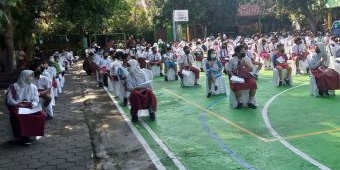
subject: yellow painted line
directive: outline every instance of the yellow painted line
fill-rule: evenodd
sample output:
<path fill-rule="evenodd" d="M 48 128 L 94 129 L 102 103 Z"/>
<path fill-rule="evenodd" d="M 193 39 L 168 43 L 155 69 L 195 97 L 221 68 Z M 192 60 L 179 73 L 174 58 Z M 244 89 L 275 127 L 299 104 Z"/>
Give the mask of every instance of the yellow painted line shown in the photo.
<path fill-rule="evenodd" d="M 252 136 L 261 141 L 265 142 L 269 142 L 270 140 L 267 139 L 256 134 L 245 128 L 241 126 L 236 123 L 233 122 L 228 119 L 221 116 L 214 112 L 204 108 L 204 107 L 201 106 L 182 97 L 183 96 L 178 95 L 170 90 L 165 88 L 162 88 L 162 90 L 173 96 L 174 96 L 188 103 L 189 103 L 199 109 L 204 111 L 209 114 L 218 118 L 229 124 L 238 129 Z"/>
<path fill-rule="evenodd" d="M 326 134 L 330 133 L 339 132 L 340 130 L 340 128 L 336 128 L 336 129 L 327 130 L 314 132 L 303 134 L 295 135 L 284 137 L 282 138 L 287 139 L 295 139 L 300 138 L 313 136 L 321 134 Z M 272 139 L 268 140 L 268 142 L 271 142 L 278 141 L 278 139 Z"/>

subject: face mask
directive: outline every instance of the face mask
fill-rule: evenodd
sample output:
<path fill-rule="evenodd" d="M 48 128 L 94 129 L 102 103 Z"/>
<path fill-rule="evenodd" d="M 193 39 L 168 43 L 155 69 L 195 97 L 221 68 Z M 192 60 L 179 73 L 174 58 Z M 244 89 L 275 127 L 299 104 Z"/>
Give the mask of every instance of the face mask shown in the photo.
<path fill-rule="evenodd" d="M 187 50 L 186 49 L 185 54 L 189 55 L 187 54 L 190 54 L 190 52 L 191 51 Z"/>
<path fill-rule="evenodd" d="M 286 51 L 284 49 L 280 49 L 279 51 L 280 53 L 284 53 Z"/>
<path fill-rule="evenodd" d="M 34 77 L 29 77 L 28 80 L 29 83 L 33 83 L 34 81 Z"/>
<path fill-rule="evenodd" d="M 320 49 L 316 49 L 315 52 L 319 54 L 320 52 L 321 54 L 321 50 Z"/>
<path fill-rule="evenodd" d="M 211 54 L 211 58 L 215 59 L 216 58 L 216 54 Z"/>
<path fill-rule="evenodd" d="M 49 60 L 52 62 L 54 62 L 54 59 L 52 58 Z"/>
<path fill-rule="evenodd" d="M 154 54 L 158 53 L 156 52 L 158 51 L 153 51 Z"/>

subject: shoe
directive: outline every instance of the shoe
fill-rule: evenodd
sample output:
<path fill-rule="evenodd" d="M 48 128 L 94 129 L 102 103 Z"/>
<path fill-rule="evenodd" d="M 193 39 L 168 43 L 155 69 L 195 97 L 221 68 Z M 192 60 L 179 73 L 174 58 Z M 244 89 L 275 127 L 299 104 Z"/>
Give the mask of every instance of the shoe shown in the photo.
<path fill-rule="evenodd" d="M 132 117 L 131 121 L 134 122 L 138 122 L 138 117 L 136 116 L 137 117 Z"/>
<path fill-rule="evenodd" d="M 289 79 L 287 78 L 285 79 L 284 80 L 286 85 L 290 85 Z"/>
<path fill-rule="evenodd" d="M 30 137 L 23 137 L 21 141 L 19 143 L 20 145 L 25 146 L 30 146 L 32 144 L 29 138 Z"/>
<path fill-rule="evenodd" d="M 54 118 L 52 116 L 48 115 L 47 114 L 46 120 L 52 120 Z"/>
<path fill-rule="evenodd" d="M 279 86 L 282 86 L 283 82 L 281 79 L 279 82 Z"/>
<path fill-rule="evenodd" d="M 297 76 L 299 74 L 300 76 L 301 72 L 298 68 L 296 71 Z"/>
<path fill-rule="evenodd" d="M 165 81 L 168 81 L 168 77 L 166 75 L 164 78 Z"/>
<path fill-rule="evenodd" d="M 194 86 L 200 86 L 200 84 L 196 83 L 195 82 Z"/>
<path fill-rule="evenodd" d="M 248 103 L 248 108 L 256 109 L 257 107 L 257 106 L 251 103 Z"/>
<path fill-rule="evenodd" d="M 324 93 L 328 96 L 330 95 L 327 89 Z"/>
<path fill-rule="evenodd" d="M 160 76 L 163 77 L 164 76 L 163 73 L 160 73 Z"/>
<path fill-rule="evenodd" d="M 211 94 L 213 93 L 209 92 L 208 91 L 207 98 L 209 98 L 213 95 Z"/>
<path fill-rule="evenodd" d="M 203 68 L 200 68 L 200 72 L 204 72 Z"/>
<path fill-rule="evenodd" d="M 243 108 L 243 103 L 238 103 L 238 106 L 237 104 L 236 109 L 241 110 L 242 106 Z"/>
<path fill-rule="evenodd" d="M 149 112 L 150 120 L 153 121 L 154 121 L 156 117 L 155 116 L 155 112 Z"/>
<path fill-rule="evenodd" d="M 319 91 L 319 95 L 322 96 L 324 95 L 324 92 L 320 90 Z"/>
<path fill-rule="evenodd" d="M 214 90 L 217 91 L 218 90 L 218 86 L 215 86 Z"/>
<path fill-rule="evenodd" d="M 123 107 L 126 107 L 127 105 L 127 98 L 124 98 L 123 103 Z"/>
<path fill-rule="evenodd" d="M 98 87 L 103 87 L 103 84 L 101 83 L 99 83 Z"/>
<path fill-rule="evenodd" d="M 176 80 L 178 80 L 178 76 L 176 74 L 175 79 Z"/>

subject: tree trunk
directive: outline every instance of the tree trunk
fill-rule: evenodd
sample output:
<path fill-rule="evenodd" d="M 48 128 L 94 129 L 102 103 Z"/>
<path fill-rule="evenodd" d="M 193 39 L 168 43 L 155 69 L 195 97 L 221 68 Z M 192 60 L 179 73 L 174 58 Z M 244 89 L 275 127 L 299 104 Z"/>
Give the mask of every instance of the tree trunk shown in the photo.
<path fill-rule="evenodd" d="M 306 6 L 302 8 L 303 15 L 305 15 L 308 25 L 309 23 L 310 29 L 314 34 L 314 36 L 317 32 L 317 25 L 314 19 L 314 18 L 309 10 L 307 4 Z"/>
<path fill-rule="evenodd" d="M 8 22 L 6 22 L 5 30 L 3 38 L 4 38 L 5 48 L 5 56 L 4 62 L 5 60 L 4 66 L 4 70 L 8 72 L 13 71 L 15 70 L 14 65 L 15 58 L 14 53 L 14 42 L 13 44 L 14 37 L 13 39 L 14 33 L 14 20 L 12 15 L 10 9 L 5 7 L 4 13 L 6 14 L 8 18 Z"/>
<path fill-rule="evenodd" d="M 207 36 L 207 26 L 202 24 L 198 24 L 203 32 L 204 38 L 205 40 Z"/>

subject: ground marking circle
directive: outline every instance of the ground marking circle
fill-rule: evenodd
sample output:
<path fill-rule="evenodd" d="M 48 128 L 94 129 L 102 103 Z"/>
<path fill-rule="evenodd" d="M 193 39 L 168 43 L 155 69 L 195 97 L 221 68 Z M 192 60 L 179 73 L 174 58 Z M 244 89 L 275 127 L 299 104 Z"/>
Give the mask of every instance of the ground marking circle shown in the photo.
<path fill-rule="evenodd" d="M 308 85 L 308 83 L 306 83 L 288 89 L 281 92 L 277 94 L 270 99 L 268 101 L 265 105 L 262 111 L 262 117 L 264 121 L 266 126 L 272 135 L 281 143 L 287 148 L 307 161 L 317 167 L 323 170 L 330 170 L 330 168 L 320 163 L 312 158 L 308 155 L 298 149 L 285 140 L 272 126 L 269 120 L 268 115 L 268 109 L 271 104 L 277 97 L 286 92 L 299 87 L 306 85 Z"/>

